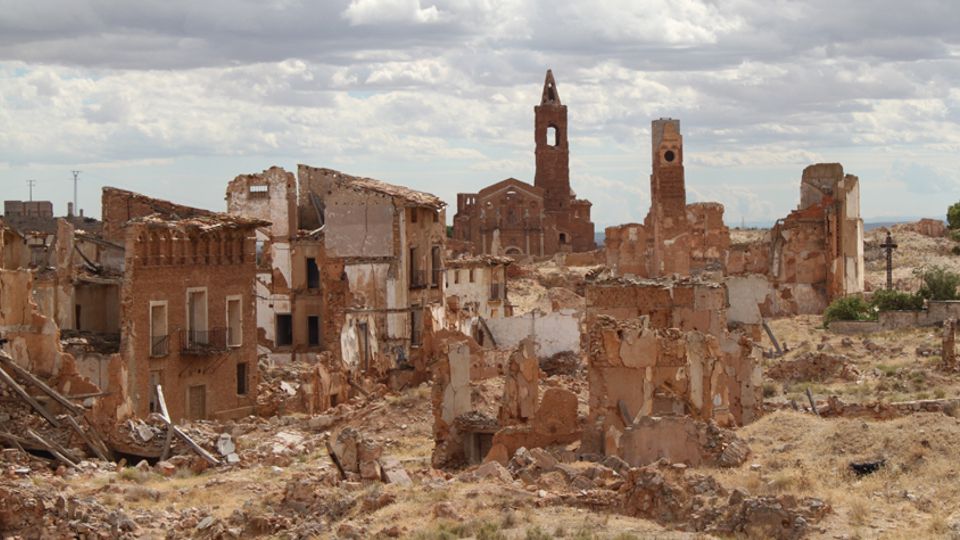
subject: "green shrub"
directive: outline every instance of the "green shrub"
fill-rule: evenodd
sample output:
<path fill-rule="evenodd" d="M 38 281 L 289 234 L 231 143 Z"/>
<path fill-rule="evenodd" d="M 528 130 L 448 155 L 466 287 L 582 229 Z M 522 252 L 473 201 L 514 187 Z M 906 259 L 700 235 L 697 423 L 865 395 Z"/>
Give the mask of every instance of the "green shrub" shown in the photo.
<path fill-rule="evenodd" d="M 916 269 L 915 274 L 921 279 L 922 283 L 917 294 L 922 298 L 932 300 L 958 300 L 957 288 L 960 283 L 960 275 L 945 268 L 940 266 L 931 266 Z"/>
<path fill-rule="evenodd" d="M 947 216 L 948 227 L 951 229 L 960 229 L 960 201 L 948 207 Z"/>
<path fill-rule="evenodd" d="M 916 294 L 912 294 L 894 290 L 883 289 L 873 292 L 870 304 L 878 311 L 892 311 L 919 310 L 923 308 L 923 297 Z"/>
<path fill-rule="evenodd" d="M 834 321 L 862 321 L 873 320 L 876 316 L 874 310 L 861 296 L 851 295 L 836 299 L 828 306 L 824 313 L 824 325 Z"/>

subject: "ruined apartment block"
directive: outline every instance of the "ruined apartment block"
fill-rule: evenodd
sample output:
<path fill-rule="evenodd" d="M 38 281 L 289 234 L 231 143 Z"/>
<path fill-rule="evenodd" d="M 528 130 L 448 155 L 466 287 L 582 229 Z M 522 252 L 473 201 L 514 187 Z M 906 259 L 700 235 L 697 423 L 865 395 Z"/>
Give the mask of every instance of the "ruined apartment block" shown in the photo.
<path fill-rule="evenodd" d="M 258 379 L 253 284 L 255 269 L 254 230 L 267 222 L 243 219 L 180 205 L 113 188 L 103 188 L 103 223 L 77 231 L 69 220 L 57 219 L 54 239 L 49 245 L 49 264 L 29 270 L 23 269 L 24 255 L 11 256 L 4 243 L 5 262 L 20 258 L 21 269 L 8 279 L 17 279 L 20 301 L 5 293 L 4 306 L 21 302 L 26 312 L 35 311 L 32 321 L 46 321 L 25 332 L 22 342 L 14 336 L 7 350 L 16 361 L 38 375 L 54 381 L 63 390 L 73 394 L 86 393 L 102 396 L 94 405 L 96 420 L 107 424 L 133 416 L 144 417 L 158 409 L 156 386 L 162 385 L 172 419 L 232 418 L 254 412 Z"/>
<path fill-rule="evenodd" d="M 446 264 L 446 300 L 449 316 L 448 325 L 474 338 L 479 344 L 483 345 L 491 340 L 491 333 L 486 320 L 512 316 L 512 308 L 507 300 L 507 267 L 514 261 L 507 257 L 498 257 L 486 255 L 448 260 Z"/>
<path fill-rule="evenodd" d="M 256 273 L 255 230 L 268 222 L 183 207 L 118 189 L 104 188 L 103 200 L 104 234 L 113 241 L 123 239 L 125 255 L 121 301 L 121 329 L 120 352 L 126 372 L 126 392 L 134 415 L 144 417 L 158 408 L 155 386 L 162 385 L 172 419 L 229 418 L 253 414 L 258 380 L 254 283 Z"/>
<path fill-rule="evenodd" d="M 547 70 L 540 104 L 534 107 L 535 117 L 534 133 L 536 168 L 534 186 L 511 177 L 489 186 L 476 193 L 460 193 L 457 197 L 457 212 L 453 220 L 455 240 L 472 244 L 474 253 L 513 256 L 525 255 L 536 256 L 552 255 L 558 252 L 581 252 L 595 249 L 594 224 L 590 221 L 591 203 L 584 199 L 577 199 L 570 185 L 567 107 L 561 103 L 553 73 Z"/>
<path fill-rule="evenodd" d="M 381 376 L 394 369 L 421 365 L 419 352 L 423 339 L 425 317 L 431 317 L 437 329 L 445 323 L 444 288 L 445 229 L 444 202 L 432 195 L 372 179 L 352 176 L 337 171 L 300 165 L 296 176 L 276 167 L 259 174 L 238 176 L 227 189 L 228 210 L 232 214 L 265 219 L 273 224 L 258 231 L 258 323 L 262 347 L 277 361 L 317 358 L 316 353 L 327 351 L 343 361 L 332 367 L 353 373 Z"/>

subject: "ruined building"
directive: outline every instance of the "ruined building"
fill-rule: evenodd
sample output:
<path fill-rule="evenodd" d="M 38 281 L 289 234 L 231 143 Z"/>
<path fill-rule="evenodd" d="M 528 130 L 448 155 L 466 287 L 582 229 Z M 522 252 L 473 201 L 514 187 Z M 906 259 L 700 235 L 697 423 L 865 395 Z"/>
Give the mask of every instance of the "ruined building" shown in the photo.
<path fill-rule="evenodd" d="M 412 367 L 419 360 L 426 317 L 432 317 L 436 328 L 444 325 L 444 202 L 432 195 L 372 179 L 352 176 L 337 171 L 300 165 L 296 176 L 276 167 L 259 174 L 237 176 L 226 190 L 230 214 L 265 219 L 273 224 L 257 231 L 258 268 L 257 279 L 258 296 L 257 313 L 260 346 L 276 361 L 288 361 L 294 358 L 315 359 L 319 353 L 328 351 L 334 358 L 342 358 L 342 368 L 353 374 L 383 375 L 392 369 Z"/>
<path fill-rule="evenodd" d="M 632 463 L 631 456 L 649 455 L 641 450 L 647 443 L 636 434 L 651 427 L 649 418 L 676 417 L 727 425 L 741 425 L 757 419 L 762 411 L 762 371 L 757 347 L 743 334 L 728 331 L 727 289 L 721 284 L 695 280 L 654 280 L 614 279 L 595 282 L 587 286 L 586 348 L 589 360 L 588 373 L 590 407 L 583 438 L 582 450 L 620 456 Z M 659 436 L 673 436 L 690 426 L 684 420 Z M 658 420 L 653 420 L 658 429 L 665 429 Z"/>
<path fill-rule="evenodd" d="M 756 243 L 732 246 L 728 253 L 725 266 L 732 307 L 736 308 L 734 320 L 745 323 L 757 322 L 761 316 L 821 313 L 833 299 L 864 291 L 863 221 L 860 217 L 859 181 L 856 176 L 845 174 L 841 163 L 811 165 L 804 169 L 801 182 L 801 201 L 798 209 L 778 221 L 769 232 L 767 238 Z"/>
<path fill-rule="evenodd" d="M 162 386 L 171 418 L 231 418 L 254 413 L 258 381 L 253 281 L 255 272 L 254 229 L 267 223 L 179 205 L 113 188 L 103 188 L 102 233 L 75 230 L 68 220 L 58 220 L 48 266 L 30 271 L 22 268 L 8 278 L 19 282 L 17 288 L 2 287 L 4 306 L 24 305 L 23 314 L 34 310 L 32 329 L 20 324 L 20 332 L 26 332 L 21 346 L 15 339 L 7 350 L 16 362 L 73 394 L 88 392 L 103 398 L 93 406 L 102 412 L 96 418 L 106 423 L 134 416 L 144 417 L 158 409 L 157 385 Z"/>
<path fill-rule="evenodd" d="M 512 256 L 524 254 L 536 256 L 551 255 L 558 252 L 581 252 L 595 249 L 594 226 L 590 220 L 591 202 L 577 198 L 570 185 L 567 107 L 561 103 L 553 73 L 548 69 L 540 104 L 534 107 L 535 119 L 534 133 L 536 164 L 534 186 L 511 177 L 489 186 L 476 193 L 460 193 L 457 197 L 457 214 L 453 217 L 454 239 L 472 243 L 474 253 Z"/>
<path fill-rule="evenodd" d="M 658 277 L 674 274 L 689 275 L 722 268 L 723 255 L 730 244 L 729 231 L 723 222 L 723 206 L 717 203 L 703 203 L 687 204 L 686 198 L 683 144 L 679 120 L 666 118 L 652 121 L 652 172 L 650 178 L 651 206 L 643 224 L 628 224 L 607 228 L 605 246 L 607 264 L 617 276 Z"/>
<path fill-rule="evenodd" d="M 486 319 L 508 317 L 513 315 L 512 307 L 507 300 L 507 268 L 512 262 L 511 258 L 486 255 L 448 260 L 446 264 L 446 299 L 449 316 L 448 325 L 474 338 L 481 346 L 491 340 L 490 331 L 486 323 Z"/>
<path fill-rule="evenodd" d="M 762 316 L 821 312 L 836 297 L 863 291 L 863 227 L 859 209 L 859 185 L 856 176 L 845 175 L 840 164 L 817 164 L 805 168 L 801 183 L 801 203 L 798 209 L 776 223 L 766 239 L 759 242 L 731 245 L 729 229 L 723 223 L 723 206 L 717 203 L 686 204 L 682 138 L 678 119 L 659 119 L 652 122 L 653 170 L 651 176 L 651 208 L 643 224 L 628 224 L 606 228 L 605 250 L 607 265 L 615 276 L 651 277 L 700 275 L 725 280 L 731 296 L 731 322 L 758 325 Z"/>

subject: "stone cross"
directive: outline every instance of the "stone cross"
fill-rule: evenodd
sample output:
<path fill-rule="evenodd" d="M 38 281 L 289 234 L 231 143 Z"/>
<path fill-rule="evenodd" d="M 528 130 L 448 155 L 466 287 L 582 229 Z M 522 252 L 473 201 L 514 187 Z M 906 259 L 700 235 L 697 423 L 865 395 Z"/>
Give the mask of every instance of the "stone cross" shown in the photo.
<path fill-rule="evenodd" d="M 892 270 L 892 258 L 893 250 L 899 246 L 894 241 L 889 231 L 888 231 L 884 242 L 879 246 L 885 250 L 886 254 L 886 289 L 893 289 Z"/>

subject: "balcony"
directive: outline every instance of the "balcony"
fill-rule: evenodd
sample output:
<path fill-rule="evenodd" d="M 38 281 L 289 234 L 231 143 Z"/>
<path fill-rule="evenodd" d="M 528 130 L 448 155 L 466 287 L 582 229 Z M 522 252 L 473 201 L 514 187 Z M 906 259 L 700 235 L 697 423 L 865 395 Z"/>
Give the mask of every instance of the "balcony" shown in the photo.
<path fill-rule="evenodd" d="M 499 283 L 490 283 L 490 291 L 489 300 L 502 300 L 505 292 L 505 288 L 503 284 Z"/>
<path fill-rule="evenodd" d="M 181 354 L 199 356 L 216 354 L 227 351 L 227 328 L 213 328 L 206 330 L 180 330 Z"/>
<path fill-rule="evenodd" d="M 162 336 L 151 336 L 151 340 L 150 357 L 163 357 L 168 355 L 169 351 L 169 335 L 164 335 Z"/>

